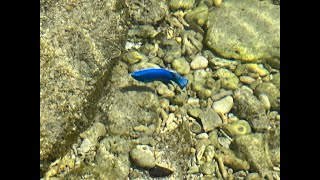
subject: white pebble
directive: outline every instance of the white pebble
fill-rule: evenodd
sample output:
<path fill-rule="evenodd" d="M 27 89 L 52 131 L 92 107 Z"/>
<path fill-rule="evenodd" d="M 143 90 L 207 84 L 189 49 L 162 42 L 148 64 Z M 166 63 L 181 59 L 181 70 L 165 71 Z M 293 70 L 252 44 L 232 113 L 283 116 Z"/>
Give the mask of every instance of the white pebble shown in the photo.
<path fill-rule="evenodd" d="M 228 96 L 226 97 L 214 102 L 213 104 L 213 108 L 217 113 L 221 114 L 225 114 L 229 112 L 233 106 L 233 98 L 230 96 Z"/>
<path fill-rule="evenodd" d="M 204 57 L 200 55 L 197 55 L 192 61 L 190 65 L 192 69 L 196 70 L 197 69 L 203 69 L 207 68 L 208 64 L 208 60 Z"/>

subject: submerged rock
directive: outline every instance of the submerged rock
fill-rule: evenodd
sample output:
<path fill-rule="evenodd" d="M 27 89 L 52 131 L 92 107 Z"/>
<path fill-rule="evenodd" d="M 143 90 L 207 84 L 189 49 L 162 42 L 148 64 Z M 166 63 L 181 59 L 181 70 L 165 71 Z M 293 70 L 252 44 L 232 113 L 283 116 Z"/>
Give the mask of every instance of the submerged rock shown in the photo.
<path fill-rule="evenodd" d="M 179 59 L 175 59 L 172 63 L 172 66 L 174 70 L 183 75 L 186 74 L 188 74 L 190 71 L 190 67 L 189 63 L 184 59 L 186 58 L 177 58 Z"/>
<path fill-rule="evenodd" d="M 258 96 L 262 94 L 266 95 L 268 98 L 271 104 L 271 110 L 280 110 L 280 90 L 273 84 L 268 82 L 264 82 L 262 83 L 257 85 L 254 91 L 254 94 Z"/>
<path fill-rule="evenodd" d="M 248 0 L 233 0 L 231 1 L 226 1 L 218 8 L 214 8 L 209 14 L 207 25 L 208 29 L 205 41 L 209 48 L 220 55 L 226 58 L 232 58 L 240 60 L 244 62 L 256 62 L 260 60 L 267 60 L 267 62 L 272 61 L 272 66 L 277 66 L 280 62 L 280 7 L 264 1 Z"/>
<path fill-rule="evenodd" d="M 267 177 L 267 179 L 273 179 L 272 172 L 271 170 L 273 166 L 270 157 L 266 154 L 268 153 L 265 148 L 266 145 L 263 136 L 263 134 L 259 133 L 255 133 L 257 134 L 249 134 L 235 137 L 233 142 L 234 147 L 233 147 L 239 156 L 243 157 L 249 162 L 251 171 L 258 172 L 261 176 L 262 177 Z"/>
<path fill-rule="evenodd" d="M 107 92 L 108 88 L 102 90 L 110 76 L 111 69 L 118 60 L 125 43 L 126 36 L 127 8 L 118 11 L 118 5 L 124 4 L 124 0 L 96 1 L 85 1 L 81 2 L 75 1 L 50 1 L 40 0 L 40 7 L 40 104 L 40 177 L 47 171 L 49 164 L 67 153 L 70 147 L 76 140 L 79 134 L 92 125 L 94 113 L 93 109 L 96 109 L 97 102 L 102 92 Z M 106 9 L 110 10 L 106 14 Z"/>
<path fill-rule="evenodd" d="M 155 158 L 152 151 L 150 146 L 146 145 L 138 145 L 138 146 L 130 151 L 130 156 L 134 163 L 140 167 L 143 168 L 153 168 L 155 165 Z"/>
<path fill-rule="evenodd" d="M 206 132 L 210 131 L 214 129 L 222 124 L 222 121 L 219 115 L 212 109 L 206 109 L 199 115 L 199 119 L 200 119 L 203 126 L 204 131 Z"/>

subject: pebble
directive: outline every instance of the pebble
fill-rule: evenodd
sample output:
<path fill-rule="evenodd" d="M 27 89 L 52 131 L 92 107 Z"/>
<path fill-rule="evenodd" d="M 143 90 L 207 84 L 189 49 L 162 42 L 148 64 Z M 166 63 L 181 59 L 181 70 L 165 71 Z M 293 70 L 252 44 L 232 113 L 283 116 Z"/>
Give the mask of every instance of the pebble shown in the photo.
<path fill-rule="evenodd" d="M 200 70 L 195 70 L 194 73 L 194 81 L 201 82 L 201 84 L 204 84 L 206 79 L 207 79 L 208 75 L 208 73 L 203 69 L 198 69 Z"/>
<path fill-rule="evenodd" d="M 199 100 L 200 99 L 191 97 L 187 100 L 187 104 L 194 107 L 199 107 L 200 106 L 199 101 Z"/>
<path fill-rule="evenodd" d="M 191 67 L 191 69 L 195 70 L 200 69 L 204 69 L 208 67 L 208 60 L 204 57 L 200 55 L 197 55 L 192 61 L 190 65 Z"/>
<path fill-rule="evenodd" d="M 138 146 L 130 151 L 130 156 L 133 162 L 138 166 L 142 168 L 153 168 L 155 165 L 155 159 L 153 155 L 153 153 L 150 146 L 146 145 L 138 145 Z"/>
<path fill-rule="evenodd" d="M 178 108 L 178 106 L 176 105 L 170 105 L 169 108 L 170 113 L 171 112 L 175 112 Z"/>
<path fill-rule="evenodd" d="M 219 100 L 214 102 L 213 105 L 213 109 L 218 113 L 223 115 L 229 112 L 233 106 L 233 98 L 230 96 L 226 96 L 228 97 L 225 97 Z"/>
<path fill-rule="evenodd" d="M 148 127 L 143 125 L 138 125 L 140 126 L 135 126 L 133 129 L 138 132 L 146 132 L 149 128 Z"/>
<path fill-rule="evenodd" d="M 209 137 L 207 133 L 201 133 L 197 135 L 196 134 L 196 139 L 208 139 Z"/>
<path fill-rule="evenodd" d="M 213 162 L 206 162 L 200 166 L 200 172 L 201 172 L 206 175 L 210 175 L 213 174 L 215 169 L 214 170 L 214 166 Z"/>
<path fill-rule="evenodd" d="M 218 7 L 219 6 L 222 4 L 222 0 L 213 0 L 213 4 Z"/>
<path fill-rule="evenodd" d="M 159 100 L 160 107 L 166 110 L 168 110 L 169 106 L 169 100 L 167 99 L 163 99 Z"/>
<path fill-rule="evenodd" d="M 279 102 L 280 94 L 280 90 L 273 84 L 269 82 L 264 82 L 256 86 L 255 91 L 254 89 L 254 93 L 257 97 L 258 96 L 261 94 L 265 94 L 268 98 L 270 102 L 271 108 L 271 110 L 279 110 L 280 108 L 280 100 Z"/>
<path fill-rule="evenodd" d="M 235 73 L 238 77 L 239 76 L 243 74 L 256 73 L 260 75 L 258 76 L 265 76 L 269 75 L 269 73 L 263 66 L 256 64 L 252 63 L 248 63 L 246 64 L 242 64 L 238 65 L 236 69 L 235 68 Z"/>
<path fill-rule="evenodd" d="M 199 116 L 202 112 L 203 111 L 199 108 L 191 108 L 187 109 L 187 112 L 189 116 L 196 118 L 200 117 Z"/>
<path fill-rule="evenodd" d="M 91 128 L 84 132 L 80 134 L 80 137 L 84 139 L 86 138 L 91 139 L 89 140 L 93 143 L 96 143 L 99 137 L 105 136 L 106 134 L 106 129 L 103 123 L 97 122 L 99 123 L 94 123 Z"/>
<path fill-rule="evenodd" d="M 159 68 L 161 67 L 156 64 L 148 62 L 139 62 L 139 63 L 132 65 L 129 70 L 131 71 L 129 72 L 133 72 L 137 70 L 148 68 Z"/>
<path fill-rule="evenodd" d="M 190 67 L 189 63 L 184 59 L 186 58 L 177 58 L 179 59 L 175 59 L 172 63 L 172 66 L 174 70 L 183 75 L 188 74 L 190 71 Z"/>
<path fill-rule="evenodd" d="M 252 84 L 255 80 L 255 79 L 249 76 L 240 76 L 239 78 L 240 82 L 247 84 Z"/>
<path fill-rule="evenodd" d="M 230 139 L 229 139 L 225 137 L 218 137 L 219 144 L 223 147 L 228 148 L 229 148 L 229 146 L 231 143 Z"/>
<path fill-rule="evenodd" d="M 210 131 L 214 129 L 222 124 L 222 121 L 219 115 L 212 109 L 206 109 L 206 110 L 202 112 L 199 116 L 199 120 L 200 119 L 203 126 L 204 131 L 206 132 Z"/>
<path fill-rule="evenodd" d="M 78 151 L 84 153 L 88 152 L 90 149 L 92 145 L 92 144 L 89 139 L 85 138 L 82 142 Z"/>
<path fill-rule="evenodd" d="M 226 89 L 234 90 L 238 88 L 239 80 L 237 76 L 229 70 L 227 69 L 221 68 L 217 70 L 215 75 L 219 77 L 221 80 L 221 86 Z"/>
<path fill-rule="evenodd" d="M 156 87 L 157 93 L 163 97 L 174 97 L 175 95 L 175 93 L 169 89 L 166 85 L 161 83 L 160 85 Z"/>
<path fill-rule="evenodd" d="M 264 94 L 260 94 L 258 97 L 260 102 L 261 102 L 262 106 L 266 109 L 266 111 L 270 110 L 271 105 L 269 100 L 268 96 Z"/>

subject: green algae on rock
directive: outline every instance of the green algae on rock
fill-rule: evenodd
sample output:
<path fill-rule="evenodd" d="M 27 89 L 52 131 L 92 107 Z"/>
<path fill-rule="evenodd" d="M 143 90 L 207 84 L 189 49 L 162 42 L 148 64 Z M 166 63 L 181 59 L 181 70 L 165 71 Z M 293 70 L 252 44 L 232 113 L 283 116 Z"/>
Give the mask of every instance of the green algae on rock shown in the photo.
<path fill-rule="evenodd" d="M 276 59 L 280 60 L 280 7 L 263 1 L 249 0 L 235 0 L 231 1 L 226 1 L 218 8 L 213 9 L 209 14 L 207 26 L 209 27 L 205 39 L 207 46 L 216 53 L 226 58 L 231 58 L 243 61 L 244 62 L 257 62 L 261 60 L 266 61 L 264 60 Z"/>

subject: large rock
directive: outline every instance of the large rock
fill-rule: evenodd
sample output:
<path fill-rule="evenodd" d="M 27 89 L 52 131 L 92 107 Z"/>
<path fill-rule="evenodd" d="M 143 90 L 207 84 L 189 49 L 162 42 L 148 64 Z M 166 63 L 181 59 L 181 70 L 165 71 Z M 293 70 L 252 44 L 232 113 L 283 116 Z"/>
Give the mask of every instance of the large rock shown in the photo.
<path fill-rule="evenodd" d="M 96 103 L 102 91 L 102 87 L 106 85 L 110 70 L 121 54 L 121 50 L 124 45 L 126 34 L 126 28 L 123 22 L 126 22 L 127 14 L 123 1 L 110 0 L 110 1 L 79 1 L 50 1 L 40 0 L 40 6 L 40 97 L 40 177 L 47 170 L 50 163 L 58 158 L 63 156 L 75 141 L 78 135 L 92 124 Z"/>
<path fill-rule="evenodd" d="M 265 60 L 272 66 L 279 68 L 280 64 L 280 6 L 265 1 L 249 0 L 234 0 L 223 2 L 219 8 L 214 8 L 209 14 L 207 25 L 208 27 L 207 34 L 205 38 L 205 42 L 210 49 L 222 56 L 226 58 L 231 58 L 238 59 L 244 62 L 256 62 L 260 60 Z"/>

